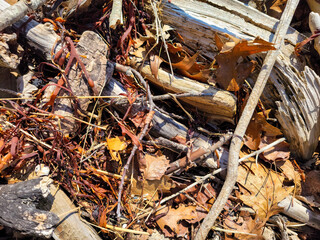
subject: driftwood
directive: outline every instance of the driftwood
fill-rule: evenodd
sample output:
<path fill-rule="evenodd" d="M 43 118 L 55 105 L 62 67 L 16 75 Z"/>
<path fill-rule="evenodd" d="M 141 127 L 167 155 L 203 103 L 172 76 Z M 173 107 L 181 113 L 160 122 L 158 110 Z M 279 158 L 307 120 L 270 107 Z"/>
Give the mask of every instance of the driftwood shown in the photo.
<path fill-rule="evenodd" d="M 311 157 L 317 145 L 320 132 L 320 122 L 316 120 L 320 117 L 318 104 L 319 100 L 318 90 L 317 86 L 320 82 L 319 78 L 312 69 L 308 68 L 302 60 L 294 55 L 294 45 L 306 38 L 290 27 L 285 38 L 286 43 L 281 49 L 281 53 L 276 62 L 262 97 L 263 103 L 268 107 L 278 109 L 276 115 L 284 131 L 286 138 L 290 141 L 292 152 L 296 153 L 301 158 L 306 160 Z M 262 13 L 235 0 L 228 0 L 224 1 L 214 0 L 199 1 L 177 0 L 163 1 L 161 15 L 161 21 L 175 28 L 183 38 L 187 46 L 196 50 L 201 50 L 201 53 L 211 59 L 217 54 L 217 49 L 214 42 L 214 37 L 215 33 L 222 34 L 227 33 L 239 38 L 252 39 L 258 36 L 263 39 L 269 41 L 272 39 L 278 20 Z M 258 62 L 261 67 L 263 54 L 250 57 Z M 251 79 L 255 79 L 259 71 L 256 72 Z"/>
<path fill-rule="evenodd" d="M 132 67 L 139 69 L 144 77 L 154 84 L 165 90 L 169 92 L 176 93 L 200 93 L 211 94 L 211 96 L 194 97 L 182 98 L 181 101 L 186 103 L 196 108 L 203 113 L 209 119 L 225 121 L 229 122 L 233 122 L 233 118 L 236 112 L 236 97 L 231 93 L 197 81 L 184 77 L 180 76 L 177 74 L 174 75 L 174 79 L 175 80 L 171 81 L 173 78 L 172 74 L 160 68 L 159 67 L 158 74 L 158 80 L 152 75 L 150 64 L 145 64 L 141 69 L 140 64 L 143 59 L 132 58 L 131 63 Z"/>
<path fill-rule="evenodd" d="M 35 10 L 46 2 L 48 0 L 31 0 L 27 1 L 20 1 L 13 5 L 5 9 L 0 15 L 0 31 L 1 31 L 7 27 L 21 19 L 26 15 L 29 10 Z"/>
<path fill-rule="evenodd" d="M 58 215 L 62 215 L 61 222 L 57 226 L 53 233 L 53 238 L 56 240 L 75 240 L 79 239 L 94 240 L 99 240 L 101 239 L 97 233 L 93 228 L 86 224 L 80 219 L 79 212 L 75 205 L 71 201 L 65 193 L 54 185 L 51 185 L 50 190 L 51 194 L 48 198 L 49 204 L 46 206 L 50 206 L 50 212 L 54 213 Z"/>
<path fill-rule="evenodd" d="M 283 208 L 283 209 L 282 213 L 302 223 L 304 223 L 316 229 L 320 230 L 320 215 L 305 207 L 304 207 L 300 201 L 296 199 L 291 197 L 286 198 L 280 202 L 278 204 L 279 207 Z"/>
<path fill-rule="evenodd" d="M 0 186 L 0 224 L 15 230 L 24 235 L 27 235 L 43 237 L 50 237 L 59 221 L 59 217 L 55 214 L 47 211 L 37 209 L 36 207 L 39 200 L 48 197 L 50 193 L 49 186 L 51 184 L 52 180 L 46 177 L 42 178 L 39 178 L 13 184 Z"/>

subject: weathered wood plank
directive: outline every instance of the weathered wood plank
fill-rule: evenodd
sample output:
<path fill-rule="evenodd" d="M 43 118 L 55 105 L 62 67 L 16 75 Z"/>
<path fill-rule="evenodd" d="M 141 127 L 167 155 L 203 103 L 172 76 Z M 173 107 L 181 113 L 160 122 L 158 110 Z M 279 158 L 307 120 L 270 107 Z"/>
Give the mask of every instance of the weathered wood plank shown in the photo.
<path fill-rule="evenodd" d="M 320 122 L 316 120 L 320 117 L 320 110 L 318 106 L 318 89 L 316 88 L 319 81 L 318 77 L 312 69 L 306 68 L 306 62 L 301 58 L 297 58 L 294 54 L 294 47 L 296 43 L 302 41 L 305 37 L 291 27 L 286 34 L 286 43 L 281 49 L 282 52 L 278 58 L 274 68 L 270 75 L 269 80 L 262 97 L 263 102 L 266 107 L 277 109 L 277 117 L 284 131 L 286 137 L 291 143 L 291 149 L 299 157 L 307 160 L 312 156 L 320 134 Z M 228 0 L 224 1 L 214 0 L 193 1 L 181 0 L 173 0 L 169 1 L 163 1 L 161 14 L 161 21 L 175 28 L 183 38 L 186 45 L 195 50 L 201 50 L 201 53 L 212 60 L 217 53 L 217 49 L 215 45 L 214 38 L 215 32 L 222 36 L 225 32 L 238 38 L 251 39 L 258 36 L 265 40 L 270 41 L 273 37 L 275 28 L 278 22 L 277 19 L 268 16 L 235 0 Z M 264 54 L 254 55 L 249 58 L 255 60 L 261 65 L 263 60 Z M 251 83 L 253 84 L 260 68 L 258 67 L 256 72 L 252 76 Z M 287 124 L 289 120 L 293 124 Z M 294 82 L 300 82 L 296 85 Z"/>

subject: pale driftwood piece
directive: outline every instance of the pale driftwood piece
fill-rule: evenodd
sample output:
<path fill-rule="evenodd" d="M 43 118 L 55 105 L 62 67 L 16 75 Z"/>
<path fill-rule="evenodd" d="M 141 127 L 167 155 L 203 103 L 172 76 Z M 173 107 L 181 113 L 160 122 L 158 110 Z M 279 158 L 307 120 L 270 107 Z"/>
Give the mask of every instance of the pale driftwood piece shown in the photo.
<path fill-rule="evenodd" d="M 320 17 L 319 13 L 313 12 L 312 11 L 309 15 L 309 27 L 311 31 L 312 34 L 315 34 L 320 28 Z M 320 35 L 313 40 L 314 43 L 314 47 L 320 55 Z M 318 2 L 319 6 L 319 11 L 320 9 L 320 5 Z"/>
<path fill-rule="evenodd" d="M 0 224 L 15 230 L 24 235 L 28 235 L 42 237 L 51 237 L 56 225 L 59 221 L 59 217 L 55 214 L 47 211 L 36 209 L 37 203 L 40 199 L 48 197 L 50 193 L 49 186 L 53 181 L 47 177 L 16 183 L 11 185 L 4 185 L 0 186 Z"/>
<path fill-rule="evenodd" d="M 101 239 L 95 230 L 90 226 L 86 224 L 80 219 L 79 212 L 76 207 L 62 190 L 53 185 L 51 185 L 50 191 L 52 195 L 48 199 L 51 206 L 49 211 L 61 216 L 61 221 L 54 231 L 53 234 L 53 238 L 56 240 L 76 240 L 80 239 L 93 240 L 101 240 Z"/>
<path fill-rule="evenodd" d="M 24 17 L 27 13 L 27 12 L 31 10 L 35 10 L 46 2 L 48 0 L 30 0 L 26 1 L 20 1 L 10 6 L 1 12 L 0 13 L 0 31 L 1 31 L 7 27 L 18 21 Z"/>
<path fill-rule="evenodd" d="M 60 48 L 60 44 L 56 48 L 55 45 L 56 42 L 60 37 L 55 33 L 51 24 L 40 24 L 32 19 L 26 26 L 24 26 L 20 33 L 27 39 L 28 44 L 32 47 L 47 60 L 51 61 L 51 51 L 53 47 L 55 47 L 54 51 L 56 51 Z M 28 19 L 27 15 L 20 20 L 13 24 L 13 27 L 17 29 L 21 27 Z M 4 0 L 0 0 L 0 11 L 6 9 L 11 6 Z"/>
<path fill-rule="evenodd" d="M 282 127 L 288 140 L 296 144 L 291 144 L 291 150 L 299 157 L 307 161 L 314 152 L 317 140 L 320 134 L 320 121 L 315 120 L 320 114 L 320 110 L 317 106 L 317 93 L 318 89 L 311 84 L 307 85 L 305 78 L 313 79 L 316 75 L 313 70 L 309 69 L 304 72 L 306 64 L 301 58 L 297 58 L 294 54 L 294 45 L 306 38 L 290 27 L 285 37 L 286 44 L 281 47 L 281 52 L 270 75 L 269 80 L 261 98 L 265 106 L 269 108 L 278 109 L 278 118 L 289 119 L 288 117 L 292 118 L 293 125 L 288 126 L 282 121 Z M 251 39 L 258 36 L 265 40 L 269 41 L 273 37 L 278 21 L 274 18 L 268 16 L 235 0 L 220 1 L 216 0 L 197 1 L 179 0 L 172 0 L 170 4 L 168 1 L 163 1 L 161 21 L 175 28 L 183 38 L 186 45 L 195 50 L 201 50 L 201 54 L 206 56 L 211 59 L 217 54 L 217 49 L 215 45 L 214 38 L 215 33 L 221 34 L 226 33 L 230 34 L 239 38 Z M 249 58 L 256 60 L 261 67 L 264 54 L 260 54 Z M 291 85 L 292 78 L 300 82 L 300 86 Z M 302 100 L 306 103 L 311 102 L 311 106 L 304 104 L 300 105 Z M 252 76 L 253 80 L 257 77 L 258 71 Z M 305 91 L 299 91 L 302 85 Z M 283 108 L 284 103 L 288 108 Z M 276 89 L 280 85 L 284 87 Z M 310 113 L 312 117 L 308 116 Z"/>
<path fill-rule="evenodd" d="M 113 0 L 112 10 L 110 15 L 109 22 L 109 27 L 113 29 L 114 29 L 118 26 L 116 25 L 122 25 L 123 23 L 122 5 L 122 0 Z"/>
<path fill-rule="evenodd" d="M 312 211 L 303 206 L 301 202 L 296 199 L 291 197 L 288 197 L 278 203 L 278 206 L 283 208 L 285 209 L 281 212 L 288 216 L 298 221 L 306 224 L 316 229 L 320 230 L 320 215 L 315 212 Z"/>
<path fill-rule="evenodd" d="M 9 34 L 7 33 L 0 33 L 0 67 L 4 67 L 12 69 L 17 69 L 18 66 L 22 57 L 23 50 L 21 46 L 17 43 L 17 35 L 14 33 Z M 16 53 L 11 52 L 14 49 Z"/>
<path fill-rule="evenodd" d="M 307 160 L 311 158 L 318 144 L 318 141 L 320 129 L 319 119 L 320 115 L 320 108 L 319 104 L 320 100 L 320 77 L 312 70 L 308 67 L 298 76 L 289 71 L 285 74 L 289 77 L 283 78 L 283 81 L 274 83 L 277 90 L 281 93 L 281 101 L 277 101 L 278 110 L 276 116 L 283 129 L 284 134 L 290 141 L 290 147 L 293 149 L 298 149 L 300 156 Z"/>
<path fill-rule="evenodd" d="M 131 61 L 132 68 L 133 67 L 140 70 L 141 74 L 151 82 L 161 88 L 168 92 L 175 93 L 210 93 L 214 96 L 209 96 L 189 97 L 178 100 L 184 102 L 191 106 L 196 108 L 200 111 L 204 113 L 209 119 L 225 121 L 229 122 L 233 122 L 233 118 L 235 114 L 236 110 L 236 97 L 231 93 L 197 81 L 175 74 L 172 82 L 172 74 L 160 68 L 159 67 L 158 74 L 158 79 L 155 78 L 151 71 L 150 65 L 146 64 L 141 68 L 139 63 L 137 62 L 138 58 L 136 58 Z"/>

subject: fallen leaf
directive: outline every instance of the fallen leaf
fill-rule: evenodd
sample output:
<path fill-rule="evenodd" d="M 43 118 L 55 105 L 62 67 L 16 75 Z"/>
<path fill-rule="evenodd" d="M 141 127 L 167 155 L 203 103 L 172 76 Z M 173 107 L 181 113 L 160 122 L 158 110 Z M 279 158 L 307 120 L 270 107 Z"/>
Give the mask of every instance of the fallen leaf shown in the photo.
<path fill-rule="evenodd" d="M 116 162 L 121 162 L 120 151 L 122 151 L 126 149 L 128 145 L 124 137 L 120 137 L 116 136 L 118 137 L 106 139 L 106 145 L 108 148 L 110 154 L 113 160 L 118 161 Z"/>
<path fill-rule="evenodd" d="M 147 180 L 160 180 L 161 178 L 165 173 L 165 172 L 169 166 L 169 162 L 171 162 L 163 155 L 159 156 L 148 154 L 145 155 L 146 168 L 142 170 L 144 173 L 144 178 Z"/>
<path fill-rule="evenodd" d="M 163 176 L 160 180 L 149 180 L 137 181 L 137 180 L 133 178 L 132 180 L 131 189 L 131 194 L 137 196 L 139 196 L 143 198 L 155 201 L 159 199 L 158 192 L 158 191 L 162 193 L 166 193 L 170 192 L 171 189 L 176 187 L 175 183 L 171 180 L 171 178 L 167 176 Z"/>
<path fill-rule="evenodd" d="M 236 239 L 237 240 L 239 239 L 244 240 L 252 240 L 259 239 L 263 240 L 262 234 L 263 230 L 260 226 L 261 226 L 261 222 L 258 221 L 249 217 L 240 217 L 235 221 L 231 220 L 229 216 L 224 219 L 224 228 L 232 231 L 236 231 L 237 232 L 233 234 L 227 233 L 225 235 L 225 240 L 232 240 Z"/>
<path fill-rule="evenodd" d="M 271 162 L 285 160 L 289 159 L 290 155 L 290 145 L 286 142 L 284 141 L 272 147 L 260 154 L 260 157 L 266 161 Z M 263 136 L 261 139 L 259 147 L 260 149 L 268 145 L 277 140 L 277 138 L 272 136 Z"/>
<path fill-rule="evenodd" d="M 257 37 L 254 41 L 241 40 L 231 48 L 230 45 L 226 44 L 223 45 L 219 54 L 215 58 L 218 64 L 218 67 L 215 73 L 215 80 L 219 85 L 222 88 L 229 91 L 239 91 L 240 88 L 244 81 L 249 75 L 253 71 L 255 63 L 253 62 L 246 63 L 242 62 L 240 63 L 238 62 L 241 57 L 244 58 L 252 54 L 275 49 L 272 44 Z M 222 41 L 218 35 L 215 35 L 215 42 L 221 47 Z"/>
<path fill-rule="evenodd" d="M 184 237 L 188 232 L 188 224 L 185 224 L 181 221 L 185 220 L 186 221 L 190 221 L 195 220 L 198 216 L 196 209 L 196 206 L 187 206 L 181 205 L 176 209 L 169 207 L 169 209 L 165 208 L 157 212 L 157 215 L 165 214 L 165 215 L 156 221 L 158 225 L 165 235 L 165 236 L 170 237 Z"/>
<path fill-rule="evenodd" d="M 285 161 L 280 161 L 275 163 L 277 167 L 278 168 L 280 169 L 282 173 L 288 181 L 292 181 L 296 184 L 296 188 L 300 189 L 301 183 L 301 176 L 299 172 L 299 171 L 296 170 L 291 160 L 283 160 Z"/>
<path fill-rule="evenodd" d="M 320 202 L 320 171 L 318 170 L 313 170 L 307 173 L 306 174 L 306 178 L 305 182 L 302 183 L 302 191 L 301 195 L 304 196 L 314 196 L 315 200 L 315 201 L 318 205 Z"/>
<path fill-rule="evenodd" d="M 246 131 L 246 133 L 244 143 L 249 149 L 253 150 L 257 150 L 262 147 L 260 146 L 262 134 L 264 135 L 262 136 L 274 137 L 283 134 L 280 129 L 277 128 L 268 123 L 263 113 L 264 112 L 255 112 L 250 122 Z M 269 114 L 270 110 L 266 110 L 266 114 Z"/>
<path fill-rule="evenodd" d="M 158 72 L 160 65 L 163 61 L 159 56 L 153 54 L 151 55 L 150 56 L 150 66 L 152 74 L 155 78 L 156 79 L 158 79 Z"/>
<path fill-rule="evenodd" d="M 287 0 L 274 0 L 271 7 L 269 8 L 274 10 L 276 11 L 281 12 L 284 10 L 284 9 L 287 2 Z"/>
<path fill-rule="evenodd" d="M 276 213 L 280 211 L 277 207 L 277 203 L 285 198 L 294 191 L 294 186 L 283 186 L 284 177 L 279 173 L 272 170 L 259 163 L 255 163 L 255 159 L 251 158 L 244 163 L 246 164 L 241 164 L 238 169 L 238 177 L 237 181 L 239 184 L 240 190 L 237 194 L 238 198 L 242 200 L 245 204 L 253 208 L 261 221 L 266 221 L 271 215 Z M 240 157 L 242 157 L 243 154 L 241 152 Z"/>

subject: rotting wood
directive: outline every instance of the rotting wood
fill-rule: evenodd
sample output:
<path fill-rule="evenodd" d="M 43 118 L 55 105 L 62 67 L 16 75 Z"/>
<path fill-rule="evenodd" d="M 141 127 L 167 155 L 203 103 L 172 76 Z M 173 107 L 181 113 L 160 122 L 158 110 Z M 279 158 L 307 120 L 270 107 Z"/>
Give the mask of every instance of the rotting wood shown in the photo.
<path fill-rule="evenodd" d="M 108 83 L 113 73 L 113 65 L 107 65 L 108 48 L 99 35 L 91 31 L 87 31 L 82 34 L 79 42 L 76 47 L 77 53 L 86 57 L 82 59 L 84 65 L 88 73 L 93 80 L 95 87 L 99 93 L 105 84 Z M 61 124 L 61 129 L 64 135 L 70 135 L 77 132 L 78 126 L 76 121 L 72 116 L 79 114 L 74 112 L 72 105 L 72 100 L 64 98 L 56 98 L 54 105 L 54 113 L 63 116 L 64 118 L 59 120 Z M 90 96 L 92 91 L 85 78 L 81 73 L 82 69 L 79 69 L 77 62 L 75 60 L 67 77 L 69 80 L 70 88 L 76 96 Z M 78 107 L 85 111 L 86 111 L 92 99 L 78 99 Z M 56 86 L 45 89 L 44 98 L 50 98 L 51 95 Z M 60 88 L 59 96 L 69 96 L 70 93 Z M 46 103 L 44 100 L 42 104 Z"/>
<path fill-rule="evenodd" d="M 290 119 L 291 117 L 292 125 L 289 126 L 282 121 L 281 125 L 289 142 L 297 143 L 290 146 L 292 152 L 302 159 L 307 160 L 311 157 L 317 144 L 317 140 L 320 134 L 320 122 L 316 120 L 320 115 L 316 85 L 318 80 L 314 79 L 316 84 L 306 84 L 307 79 L 313 79 L 316 75 L 312 69 L 306 67 L 306 63 L 303 59 L 303 57 L 297 58 L 294 53 L 294 46 L 299 42 L 303 41 L 305 37 L 290 26 L 285 36 L 285 43 L 281 48 L 281 52 L 270 75 L 267 85 L 261 97 L 263 104 L 268 108 L 277 109 L 277 118 Z M 161 21 L 177 30 L 184 40 L 184 44 L 212 60 L 219 50 L 215 47 L 214 36 L 217 32 L 223 39 L 225 33 L 239 38 L 252 39 L 258 36 L 263 39 L 269 41 L 273 38 L 278 20 L 260 12 L 235 0 L 220 1 L 216 0 L 195 1 L 179 0 L 174 0 L 170 1 L 163 1 L 161 15 Z M 265 54 L 259 54 L 248 57 L 258 62 L 257 70 L 252 75 L 249 81 L 253 85 L 260 69 Z M 300 82 L 299 87 L 291 82 Z M 299 91 L 302 85 L 305 90 L 303 92 Z M 151 6 L 150 7 L 150 13 L 152 13 Z"/>
<path fill-rule="evenodd" d="M 59 221 L 59 217 L 55 214 L 47 211 L 36 209 L 37 203 L 41 198 L 47 198 L 50 193 L 49 186 L 52 182 L 52 180 L 46 177 L 42 178 L 39 178 L 13 184 L 0 186 L 0 224 L 15 230 L 24 235 L 43 237 L 51 237 L 56 225 Z"/>

